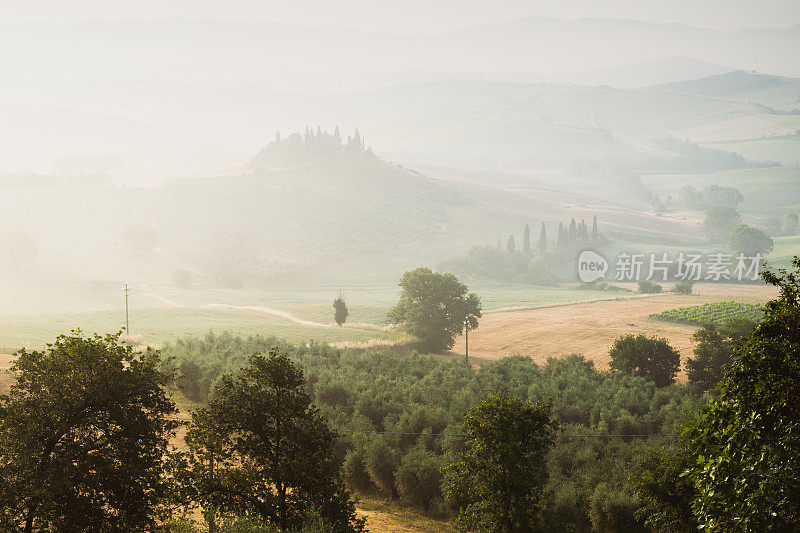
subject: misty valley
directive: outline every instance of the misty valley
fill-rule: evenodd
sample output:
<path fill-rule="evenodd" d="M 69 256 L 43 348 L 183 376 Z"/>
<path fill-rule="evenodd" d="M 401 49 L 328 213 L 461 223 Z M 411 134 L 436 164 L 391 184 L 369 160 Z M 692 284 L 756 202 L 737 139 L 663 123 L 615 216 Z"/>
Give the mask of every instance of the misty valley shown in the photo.
<path fill-rule="evenodd" d="M 578 1 L 547 7 L 502 0 L 491 15 L 477 4 L 409 3 L 405 10 L 347 1 L 334 13 L 310 0 L 301 12 L 272 2 L 163 6 L 147 1 L 128 10 L 81 0 L 69 14 L 44 0 L 39 11 L 21 4 L 0 9 L 0 484 L 0 531 L 43 532 L 579 532 L 792 531 L 800 529 L 800 384 L 800 72 L 793 54 L 800 42 L 800 10 L 779 0 L 761 5 L 731 0 L 724 23 L 689 1 L 670 15 L 632 1 L 601 7 Z M 783 25 L 753 26 L 780 15 Z"/>

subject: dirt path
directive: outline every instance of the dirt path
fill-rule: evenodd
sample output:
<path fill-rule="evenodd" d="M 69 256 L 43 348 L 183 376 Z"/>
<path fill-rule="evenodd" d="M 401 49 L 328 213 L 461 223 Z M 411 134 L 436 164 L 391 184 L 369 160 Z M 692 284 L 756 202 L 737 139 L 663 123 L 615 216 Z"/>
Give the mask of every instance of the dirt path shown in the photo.
<path fill-rule="evenodd" d="M 609 361 L 608 352 L 615 339 L 621 335 L 642 333 L 666 338 L 681 353 L 683 361 L 692 354 L 691 336 L 697 328 L 690 326 L 667 323 L 650 319 L 648 315 L 674 308 L 727 299 L 762 302 L 773 296 L 773 291 L 766 287 L 736 286 L 705 286 L 698 287 L 698 294 L 687 296 L 666 294 L 643 298 L 570 304 L 538 309 L 508 312 L 487 313 L 480 321 L 480 327 L 469 335 L 469 355 L 479 361 L 489 361 L 512 355 L 529 355 L 538 363 L 544 363 L 548 357 L 560 357 L 574 353 L 579 353 L 594 361 L 599 368 L 607 368 Z M 464 356 L 464 336 L 458 337 L 452 353 Z"/>
<path fill-rule="evenodd" d="M 247 311 L 264 314 L 289 321 L 297 324 L 316 327 L 323 327 L 328 328 L 339 327 L 355 329 L 378 331 L 389 331 L 391 328 L 365 323 L 346 323 L 341 326 L 331 323 L 323 323 L 302 319 L 295 316 L 288 312 L 262 306 L 253 306 L 233 305 L 221 303 L 212 303 L 200 306 L 186 306 L 151 293 L 147 293 L 144 295 L 152 298 L 169 307 L 184 309 L 202 309 Z"/>

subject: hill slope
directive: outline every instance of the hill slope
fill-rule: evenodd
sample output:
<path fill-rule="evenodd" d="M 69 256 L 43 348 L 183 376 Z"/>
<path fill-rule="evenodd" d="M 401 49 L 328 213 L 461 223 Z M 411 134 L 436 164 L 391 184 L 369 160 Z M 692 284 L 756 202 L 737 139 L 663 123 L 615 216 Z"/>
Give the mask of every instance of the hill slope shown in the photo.
<path fill-rule="evenodd" d="M 771 75 L 752 73 L 741 70 L 685 81 L 668 83 L 658 87 L 667 90 L 743 102 L 754 102 L 780 110 L 788 110 L 800 108 L 800 79 Z"/>

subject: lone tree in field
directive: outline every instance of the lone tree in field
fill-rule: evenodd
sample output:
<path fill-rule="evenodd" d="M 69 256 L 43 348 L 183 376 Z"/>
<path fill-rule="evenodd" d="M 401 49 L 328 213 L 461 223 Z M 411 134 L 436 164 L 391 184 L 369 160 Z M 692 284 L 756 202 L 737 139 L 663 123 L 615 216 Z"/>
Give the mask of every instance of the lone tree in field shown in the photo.
<path fill-rule="evenodd" d="M 338 326 L 342 326 L 345 322 L 349 314 L 349 312 L 341 292 L 340 291 L 338 297 L 333 301 L 334 313 L 334 319 Z"/>
<path fill-rule="evenodd" d="M 272 349 L 269 356 L 253 355 L 239 377 L 224 375 L 207 406 L 194 412 L 186 440 L 188 451 L 183 479 L 184 493 L 188 500 L 203 504 L 210 532 L 216 531 L 216 518 L 219 513 L 247 514 L 259 517 L 262 521 L 283 531 L 301 528 L 309 513 L 316 513 L 332 531 L 363 531 L 363 520 L 356 518 L 354 505 L 345 487 L 340 471 L 340 462 L 334 454 L 335 436 L 311 402 L 302 370 L 291 362 L 287 356 Z"/>
<path fill-rule="evenodd" d="M 400 300 L 388 313 L 388 318 L 392 323 L 402 325 L 408 332 L 421 340 L 425 348 L 437 351 L 452 348 L 455 336 L 461 334 L 466 320 L 470 331 L 478 327 L 478 318 L 482 317 L 480 298 L 474 293 L 468 293 L 468 287 L 462 283 L 452 273 L 436 273 L 424 266 L 403 274 L 399 284 L 402 289 Z"/>
<path fill-rule="evenodd" d="M 150 350 L 139 354 L 119 343 L 119 335 L 84 337 L 77 330 L 68 336 L 60 336 L 42 352 L 20 350 L 12 371 L 16 379 L 9 395 L 0 396 L 0 531 L 150 531 L 156 524 L 156 508 L 166 489 L 162 473 L 169 442 L 177 423 L 166 418 L 178 412 L 163 390 L 173 375 L 164 371 L 158 353 Z"/>
<path fill-rule="evenodd" d="M 610 367 L 614 370 L 627 374 L 639 375 L 651 380 L 660 388 L 672 384 L 680 366 L 680 354 L 667 343 L 666 339 L 654 337 L 648 337 L 642 334 L 635 336 L 629 334 L 616 339 L 609 353 L 611 357 Z"/>
<path fill-rule="evenodd" d="M 548 406 L 531 403 L 506 394 L 497 394 L 470 410 L 465 417 L 461 430 L 466 436 L 464 448 L 446 469 L 443 484 L 443 493 L 457 514 L 457 522 L 464 530 L 486 532 L 536 531 L 540 517 L 540 500 L 547 477 L 546 457 L 553 443 L 558 424 L 552 416 Z"/>

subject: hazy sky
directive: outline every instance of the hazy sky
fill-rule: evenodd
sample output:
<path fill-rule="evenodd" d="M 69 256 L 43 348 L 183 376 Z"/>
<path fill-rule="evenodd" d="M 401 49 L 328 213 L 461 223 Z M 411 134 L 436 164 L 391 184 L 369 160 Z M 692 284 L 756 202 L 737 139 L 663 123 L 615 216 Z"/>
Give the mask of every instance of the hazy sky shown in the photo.
<path fill-rule="evenodd" d="M 302 25 L 334 25 L 379 31 L 410 32 L 437 32 L 479 24 L 500 22 L 527 16 L 539 16 L 566 19 L 590 17 L 639 19 L 654 22 L 679 22 L 694 26 L 722 29 L 733 29 L 755 27 L 784 27 L 800 24 L 800 0 L 497 0 L 490 2 L 479 0 L 197 0 L 16 0 L 0 0 L 0 20 L 152 19 L 192 17 L 203 18 L 266 20 Z"/>

